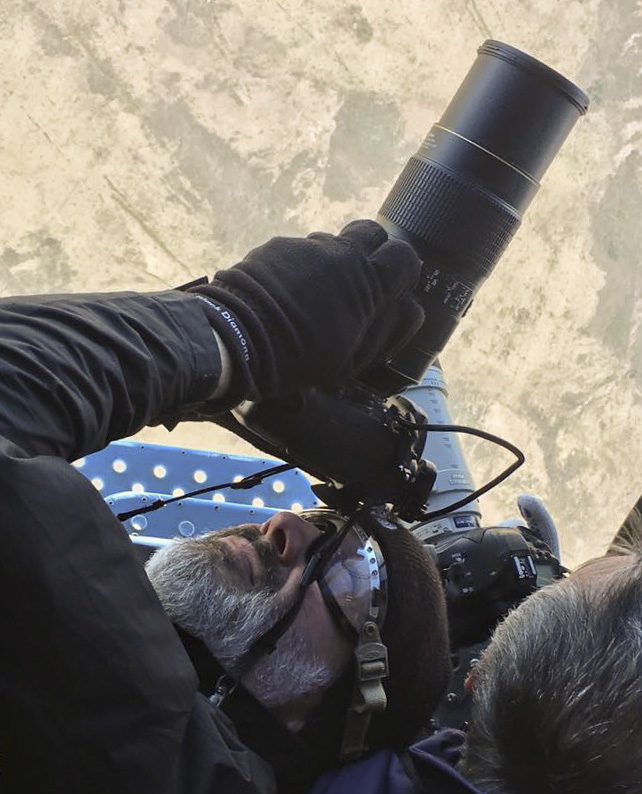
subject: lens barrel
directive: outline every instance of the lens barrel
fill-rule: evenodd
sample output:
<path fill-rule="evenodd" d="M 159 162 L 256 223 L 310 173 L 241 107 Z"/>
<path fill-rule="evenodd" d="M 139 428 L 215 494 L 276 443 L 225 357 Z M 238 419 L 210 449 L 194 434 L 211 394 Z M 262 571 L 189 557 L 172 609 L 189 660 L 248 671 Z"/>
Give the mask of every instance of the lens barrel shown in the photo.
<path fill-rule="evenodd" d="M 541 179 L 579 117 L 588 110 L 588 98 L 577 86 L 538 60 L 504 43 L 488 40 L 479 49 L 477 58 L 439 122 L 432 127 L 417 153 L 407 163 L 376 218 L 390 235 L 410 242 L 424 262 L 424 272 L 418 295 L 426 314 L 424 325 L 407 346 L 387 365 L 370 370 L 360 380 L 383 395 L 395 394 L 412 384 L 420 382 L 426 370 L 437 357 L 515 233 Z"/>

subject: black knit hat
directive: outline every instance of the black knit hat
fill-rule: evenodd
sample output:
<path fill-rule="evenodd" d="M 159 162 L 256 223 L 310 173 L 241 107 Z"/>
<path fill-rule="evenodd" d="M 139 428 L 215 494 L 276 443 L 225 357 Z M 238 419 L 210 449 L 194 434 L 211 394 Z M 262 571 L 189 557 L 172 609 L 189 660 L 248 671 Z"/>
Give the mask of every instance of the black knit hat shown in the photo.
<path fill-rule="evenodd" d="M 362 523 L 366 531 L 372 533 L 380 546 L 387 566 L 388 586 L 388 600 L 386 616 L 381 634 L 389 654 L 389 678 L 383 683 L 389 700 L 385 712 L 373 718 L 368 737 L 370 749 L 385 747 L 400 748 L 406 746 L 426 724 L 446 689 L 451 671 L 446 606 L 440 574 L 425 546 L 409 531 L 402 527 L 388 528 L 373 519 L 364 519 Z"/>
<path fill-rule="evenodd" d="M 373 716 L 365 738 L 371 752 L 384 747 L 400 750 L 407 746 L 427 724 L 446 688 L 451 673 L 445 600 L 438 570 L 424 545 L 405 528 L 391 524 L 387 526 L 371 517 L 362 517 L 359 522 L 365 532 L 373 536 L 379 544 L 387 567 L 387 606 L 380 637 L 388 649 L 389 677 L 382 682 L 388 699 L 386 710 Z M 304 790 L 320 773 L 340 764 L 340 753 L 346 716 L 352 697 L 355 670 L 350 666 L 328 691 L 322 702 L 307 721 L 304 729 L 295 736 L 283 726 L 240 685 L 224 703 L 223 709 L 232 720 L 242 741 L 275 768 L 280 792 Z M 200 653 L 191 638 L 187 638 L 186 646 L 201 678 L 203 691 L 211 690 L 214 677 L 206 659 L 209 655 L 203 646 Z"/>

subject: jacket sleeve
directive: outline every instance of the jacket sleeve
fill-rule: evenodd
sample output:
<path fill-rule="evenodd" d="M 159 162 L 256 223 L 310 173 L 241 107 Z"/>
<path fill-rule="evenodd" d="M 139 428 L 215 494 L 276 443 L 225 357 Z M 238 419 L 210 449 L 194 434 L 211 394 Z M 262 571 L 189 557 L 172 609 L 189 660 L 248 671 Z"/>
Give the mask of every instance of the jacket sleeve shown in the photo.
<path fill-rule="evenodd" d="M 0 300 L 0 435 L 13 441 L 32 454 L 53 454 L 71 460 L 96 450 L 115 439 L 130 435 L 144 426 L 207 400 L 217 386 L 221 371 L 220 357 L 214 337 L 198 297 L 178 291 L 146 294 L 124 293 L 98 295 L 52 296 Z"/>
<path fill-rule="evenodd" d="M 90 483 L 67 462 L 166 414 L 180 413 L 185 405 L 205 401 L 217 383 L 219 365 L 212 333 L 193 296 L 165 292 L 158 295 L 83 296 L 0 301 L 0 789 L 4 792 L 36 791 L 51 794 L 189 794 L 274 791 L 270 768 L 240 744 L 229 721 L 197 693 L 197 675 L 134 554 L 128 536 Z"/>

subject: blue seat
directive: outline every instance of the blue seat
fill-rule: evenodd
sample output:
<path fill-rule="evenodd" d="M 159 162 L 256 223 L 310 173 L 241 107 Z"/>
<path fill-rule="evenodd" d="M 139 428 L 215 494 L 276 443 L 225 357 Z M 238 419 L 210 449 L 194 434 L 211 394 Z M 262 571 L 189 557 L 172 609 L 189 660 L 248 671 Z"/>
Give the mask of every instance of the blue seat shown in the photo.
<path fill-rule="evenodd" d="M 75 462 L 74 466 L 92 482 L 115 514 L 127 512 L 159 499 L 166 499 L 208 486 L 237 480 L 280 464 L 278 460 L 127 441 L 115 441 L 100 451 Z M 277 511 L 310 507 L 321 504 L 312 493 L 310 480 L 301 470 L 293 469 L 268 478 L 259 485 L 247 490 L 227 489 L 179 500 L 155 511 L 127 519 L 123 524 L 137 545 L 154 548 L 164 544 L 177 537 L 195 536 L 241 523 L 261 523 Z"/>

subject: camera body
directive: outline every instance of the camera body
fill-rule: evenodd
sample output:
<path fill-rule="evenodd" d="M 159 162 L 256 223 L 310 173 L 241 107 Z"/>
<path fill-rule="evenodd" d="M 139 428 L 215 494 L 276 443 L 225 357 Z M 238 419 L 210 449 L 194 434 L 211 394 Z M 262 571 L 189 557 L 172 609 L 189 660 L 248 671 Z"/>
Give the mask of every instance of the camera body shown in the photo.
<path fill-rule="evenodd" d="M 466 680 L 489 642 L 493 631 L 502 618 L 535 590 L 562 578 L 566 570 L 547 546 L 524 525 L 517 527 L 502 526 L 476 529 L 457 534 L 448 533 L 432 538 L 427 545 L 440 571 L 446 595 L 453 672 L 448 690 L 435 712 L 434 719 L 442 726 L 465 729 L 470 715 L 471 695 L 466 686 Z"/>
<path fill-rule="evenodd" d="M 315 494 L 327 504 L 347 514 L 360 504 L 367 503 L 370 495 L 376 495 L 376 502 L 394 504 L 396 513 L 401 519 L 411 521 L 422 511 L 437 476 L 433 463 L 422 458 L 427 431 L 410 427 L 424 423 L 426 418 L 422 411 L 402 394 L 385 398 L 372 394 L 355 384 L 333 392 L 311 389 L 300 391 L 283 399 L 244 403 L 234 411 L 234 418 L 252 432 L 252 442 L 266 450 L 271 448 L 279 457 L 283 457 L 324 482 L 312 487 Z"/>
<path fill-rule="evenodd" d="M 541 540 L 534 536 L 525 526 L 520 528 L 500 526 L 475 529 L 454 535 L 448 534 L 432 539 L 427 545 L 442 575 L 450 617 L 451 647 L 455 650 L 487 639 L 497 623 L 507 612 L 535 590 L 561 577 L 564 570 L 557 559 Z"/>

